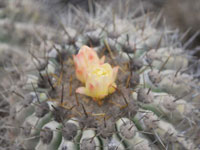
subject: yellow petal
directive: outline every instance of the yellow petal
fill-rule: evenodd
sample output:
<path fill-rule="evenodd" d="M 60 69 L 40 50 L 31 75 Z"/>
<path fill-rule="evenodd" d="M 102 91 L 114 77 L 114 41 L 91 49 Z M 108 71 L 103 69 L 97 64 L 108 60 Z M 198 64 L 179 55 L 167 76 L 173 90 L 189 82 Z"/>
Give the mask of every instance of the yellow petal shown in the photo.
<path fill-rule="evenodd" d="M 86 95 L 91 97 L 97 101 L 99 101 L 116 90 L 117 85 L 115 83 L 118 71 L 118 67 L 116 67 L 112 68 L 110 64 L 106 63 L 104 63 L 105 59 L 104 55 L 100 60 L 96 52 L 92 49 L 86 46 L 83 46 L 77 55 L 73 57 L 75 63 L 76 71 L 76 75 L 78 79 L 84 83 L 85 83 L 85 87 L 80 87 L 75 91 L 78 93 Z"/>
<path fill-rule="evenodd" d="M 109 86 L 108 91 L 108 93 L 111 94 L 116 91 L 117 86 L 115 85 L 117 84 L 113 83 Z"/>

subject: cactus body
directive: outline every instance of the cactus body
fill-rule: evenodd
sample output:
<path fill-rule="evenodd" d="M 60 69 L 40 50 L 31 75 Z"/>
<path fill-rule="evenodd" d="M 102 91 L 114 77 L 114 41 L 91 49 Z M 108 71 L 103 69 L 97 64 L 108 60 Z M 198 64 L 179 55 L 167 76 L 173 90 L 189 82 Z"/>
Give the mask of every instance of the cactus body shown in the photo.
<path fill-rule="evenodd" d="M 174 42 L 174 38 L 178 35 L 164 28 L 157 30 L 153 23 L 154 19 L 150 19 L 148 15 L 142 15 L 135 18 L 131 15 L 133 12 L 127 13 L 125 17 L 114 13 L 115 11 L 110 10 L 111 6 L 103 7 L 100 5 L 96 4 L 96 13 L 92 14 L 73 7 L 69 7 L 69 16 L 61 17 L 62 27 L 56 30 L 54 26 L 36 26 L 37 33 L 32 26 L 26 26 L 22 20 L 27 19 L 27 16 L 20 18 L 13 17 L 14 23 L 13 28 L 16 39 L 12 39 L 9 44 L 17 43 L 24 49 L 24 45 L 20 43 L 20 39 L 24 39 L 29 34 L 33 41 L 32 48 L 34 52 L 30 51 L 28 56 L 26 51 L 18 70 L 14 66 L 15 62 L 12 59 L 4 68 L 11 72 L 15 72 L 18 77 L 14 81 L 13 87 L 8 83 L 4 85 L 5 89 L 10 87 L 12 91 L 9 96 L 5 95 L 10 103 L 11 113 L 9 120 L 14 127 L 9 133 L 13 139 L 13 147 L 35 150 L 118 150 L 156 150 L 160 149 L 179 150 L 198 150 L 200 146 L 199 141 L 199 121 L 200 115 L 198 106 L 199 100 L 199 80 L 189 71 L 192 67 L 190 57 L 184 51 L 181 46 L 178 47 Z M 76 89 L 83 84 L 76 79 L 75 66 L 73 60 L 73 56 L 77 55 L 78 51 L 84 45 L 90 46 L 98 53 L 99 57 L 106 56 L 105 62 L 120 68 L 116 82 L 115 92 L 104 97 L 101 104 L 96 103 L 97 99 L 76 93 Z M 34 19 L 30 21 L 30 24 L 40 18 L 36 13 Z M 5 23 L 9 25 L 9 22 L 0 23 L 0 28 L 3 28 Z M 16 52 L 16 56 L 24 54 L 22 52 Z M 18 51 L 12 47 L 11 51 Z M 175 42 L 179 42 L 177 38 Z M 21 14 L 20 11 L 16 14 Z"/>

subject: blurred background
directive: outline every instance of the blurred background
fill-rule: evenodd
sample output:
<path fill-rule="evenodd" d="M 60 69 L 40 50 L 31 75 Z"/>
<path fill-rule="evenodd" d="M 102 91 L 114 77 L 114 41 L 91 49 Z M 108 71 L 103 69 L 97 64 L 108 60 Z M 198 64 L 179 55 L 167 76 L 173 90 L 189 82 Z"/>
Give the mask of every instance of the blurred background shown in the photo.
<path fill-rule="evenodd" d="M 200 56 L 200 54 L 197 49 L 198 49 L 199 42 L 200 12 L 200 0 L 135 0 L 123 0 L 125 1 L 117 0 L 0 0 L 0 38 L 1 48 L 3 43 L 14 44 L 22 46 L 28 42 L 32 36 L 31 26 L 36 25 L 35 29 L 40 25 L 42 25 L 55 28 L 59 28 L 60 22 L 65 23 L 67 22 L 69 16 L 68 13 L 69 8 L 77 7 L 86 11 L 90 11 L 92 9 L 95 13 L 95 7 L 94 2 L 104 7 L 108 5 L 118 14 L 122 13 L 128 9 L 135 13 L 135 17 L 141 15 L 141 11 L 143 13 L 161 14 L 161 21 L 164 21 L 166 26 L 170 26 L 171 28 L 179 30 L 183 34 L 187 34 L 182 42 L 186 42 L 189 39 L 193 38 L 192 42 L 188 45 L 187 49 L 194 49 L 196 50 L 194 54 Z M 108 14 L 108 16 L 112 17 L 112 14 Z"/>

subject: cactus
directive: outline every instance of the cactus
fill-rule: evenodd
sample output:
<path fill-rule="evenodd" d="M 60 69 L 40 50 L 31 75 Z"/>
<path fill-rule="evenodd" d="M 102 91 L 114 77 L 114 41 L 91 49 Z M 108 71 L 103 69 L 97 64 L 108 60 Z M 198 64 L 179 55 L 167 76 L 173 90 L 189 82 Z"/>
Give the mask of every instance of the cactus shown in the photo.
<path fill-rule="evenodd" d="M 11 89 L 7 100 L 10 104 L 10 116 L 6 124 L 10 128 L 7 134 L 12 138 L 11 147 L 15 149 L 23 148 L 33 150 L 79 150 L 149 150 L 168 149 L 173 150 L 192 149 L 196 150 L 200 148 L 198 137 L 199 129 L 198 125 L 200 114 L 198 106 L 199 98 L 199 80 L 192 75 L 189 68 L 192 66 L 190 56 L 180 47 L 175 44 L 173 37 L 178 34 L 165 29 L 159 30 L 154 27 L 154 20 L 150 22 L 148 15 L 132 18 L 131 12 L 127 14 L 126 18 L 121 18 L 119 14 L 115 14 L 110 10 L 111 6 L 104 8 L 100 5 L 96 4 L 96 14 L 92 14 L 69 6 L 70 15 L 74 17 L 67 16 L 72 24 L 64 22 L 57 31 L 51 26 L 43 31 L 39 32 L 34 32 L 33 28 L 27 29 L 31 35 L 35 39 L 32 49 L 38 49 L 23 57 L 22 53 L 12 47 L 13 51 L 23 58 L 22 67 L 21 71 L 21 66 L 15 71 L 19 74 L 18 80 L 12 80 L 15 84 L 11 86 L 7 84 L 2 87 Z M 76 73 L 73 55 L 76 59 L 78 51 L 83 45 L 89 46 L 101 57 L 105 55 L 105 62 L 111 64 L 114 73 L 114 66 L 118 66 L 119 70 L 115 81 L 112 82 L 114 90 L 100 97 L 90 93 L 85 95 L 76 92 L 79 87 L 83 84 L 75 77 Z M 13 23 L 17 30 L 24 32 L 25 27 L 19 26 L 18 23 Z M 80 63 L 77 58 L 75 62 Z M 102 100 L 95 100 L 96 97 Z M 179 42 L 177 38 L 175 42 Z"/>

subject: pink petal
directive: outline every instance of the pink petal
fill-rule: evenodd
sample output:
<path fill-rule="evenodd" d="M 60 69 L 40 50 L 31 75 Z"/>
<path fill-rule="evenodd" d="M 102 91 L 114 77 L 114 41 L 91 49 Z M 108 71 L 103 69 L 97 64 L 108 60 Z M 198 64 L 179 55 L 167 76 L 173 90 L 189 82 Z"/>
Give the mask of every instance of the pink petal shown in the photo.
<path fill-rule="evenodd" d="M 73 57 L 74 62 L 76 57 L 74 54 Z"/>
<path fill-rule="evenodd" d="M 89 59 L 91 62 L 94 58 L 95 57 L 91 54 L 89 54 Z"/>
<path fill-rule="evenodd" d="M 105 56 L 102 56 L 101 60 L 100 58 L 100 64 L 103 64 L 105 60 Z"/>
<path fill-rule="evenodd" d="M 77 59 L 75 55 L 73 55 L 73 60 L 76 64 L 77 63 Z"/>
<path fill-rule="evenodd" d="M 94 85 L 90 83 L 89 86 L 89 88 L 91 91 L 95 89 Z"/>
<path fill-rule="evenodd" d="M 84 46 L 83 45 L 79 51 L 79 53 L 83 52 L 84 54 L 85 52 L 89 47 L 85 45 Z"/>
<path fill-rule="evenodd" d="M 83 74 L 82 70 L 78 69 L 76 70 L 77 74 L 82 75 Z"/>

